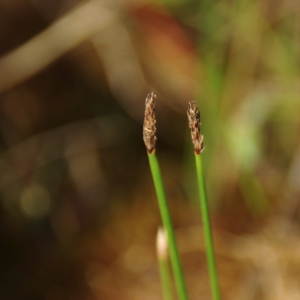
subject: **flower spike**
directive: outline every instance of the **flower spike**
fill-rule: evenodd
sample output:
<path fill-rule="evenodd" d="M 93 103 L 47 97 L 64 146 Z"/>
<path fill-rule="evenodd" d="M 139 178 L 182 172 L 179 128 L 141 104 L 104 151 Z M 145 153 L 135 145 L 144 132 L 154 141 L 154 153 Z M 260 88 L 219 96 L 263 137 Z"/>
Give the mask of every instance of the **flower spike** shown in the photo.
<path fill-rule="evenodd" d="M 148 153 L 150 154 L 154 152 L 155 152 L 156 142 L 157 138 L 156 137 L 156 128 L 155 107 L 155 103 L 156 95 L 153 91 L 147 95 L 145 102 L 145 113 L 143 129 L 143 139 Z"/>
<path fill-rule="evenodd" d="M 194 145 L 194 153 L 199 154 L 203 151 L 204 147 L 204 139 L 203 135 L 200 134 L 200 124 L 201 126 L 200 119 L 200 113 L 198 109 L 197 105 L 195 101 L 190 101 L 192 102 L 189 102 L 187 113 L 189 125 L 191 132 L 192 141 Z"/>

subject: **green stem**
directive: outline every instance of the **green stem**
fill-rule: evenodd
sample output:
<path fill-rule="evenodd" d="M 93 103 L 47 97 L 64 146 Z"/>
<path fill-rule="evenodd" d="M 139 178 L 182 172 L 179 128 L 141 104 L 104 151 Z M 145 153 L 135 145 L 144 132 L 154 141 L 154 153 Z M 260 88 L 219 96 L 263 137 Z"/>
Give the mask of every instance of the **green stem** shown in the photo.
<path fill-rule="evenodd" d="M 221 299 L 218 281 L 217 271 L 215 259 L 213 242 L 211 226 L 210 222 L 209 209 L 206 194 L 206 189 L 204 175 L 202 165 L 201 155 L 195 154 L 195 158 L 197 175 L 198 185 L 200 200 L 202 216 L 204 235 L 208 265 L 209 272 L 211 285 L 212 290 L 213 300 L 219 300 Z"/>
<path fill-rule="evenodd" d="M 150 154 L 148 153 L 149 162 L 152 175 L 157 196 L 161 216 L 164 228 L 166 230 L 170 255 L 170 258 L 173 272 L 177 290 L 180 300 L 188 300 L 188 297 L 183 274 L 176 242 L 175 235 L 168 205 L 164 188 L 161 174 L 158 161 L 155 152 Z"/>
<path fill-rule="evenodd" d="M 159 263 L 160 275 L 162 287 L 163 292 L 164 300 L 173 300 L 172 287 L 172 283 L 170 271 L 168 261 L 167 259 L 159 259 Z"/>
<path fill-rule="evenodd" d="M 173 300 L 172 278 L 171 273 L 169 266 L 169 256 L 167 236 L 165 231 L 163 228 L 159 228 L 157 234 L 156 247 L 159 266 L 160 276 L 164 300 Z"/>

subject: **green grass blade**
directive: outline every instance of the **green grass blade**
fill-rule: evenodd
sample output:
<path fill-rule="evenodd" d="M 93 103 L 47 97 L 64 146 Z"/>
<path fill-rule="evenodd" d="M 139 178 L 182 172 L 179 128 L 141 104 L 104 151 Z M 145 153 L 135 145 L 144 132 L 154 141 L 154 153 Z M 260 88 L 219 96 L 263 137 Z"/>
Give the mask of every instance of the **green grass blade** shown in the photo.
<path fill-rule="evenodd" d="M 212 290 L 213 300 L 219 300 L 221 299 L 219 286 L 215 259 L 213 242 L 211 225 L 210 221 L 209 210 L 206 194 L 206 189 L 201 156 L 200 154 L 195 154 L 195 158 L 197 175 L 199 194 L 201 207 L 204 236 L 206 248 L 206 252 L 208 264 L 209 273 L 211 285 Z"/>
<path fill-rule="evenodd" d="M 168 248 L 168 243 L 166 233 L 164 229 L 163 228 L 159 228 L 157 235 L 157 241 L 156 245 L 157 249 L 157 257 L 159 266 L 160 276 L 164 300 L 174 300 L 173 295 L 172 280 L 171 271 L 169 266 L 169 262 L 168 257 L 169 259 Z"/>
<path fill-rule="evenodd" d="M 167 234 L 169 249 L 171 263 L 178 295 L 180 300 L 187 300 L 188 298 L 187 291 L 185 283 L 182 269 L 176 242 L 175 235 L 170 214 L 169 208 L 166 197 L 159 165 L 155 152 L 151 152 L 153 153 L 148 153 L 149 162 L 152 175 L 157 196 L 161 216 L 164 228 L 166 230 Z"/>

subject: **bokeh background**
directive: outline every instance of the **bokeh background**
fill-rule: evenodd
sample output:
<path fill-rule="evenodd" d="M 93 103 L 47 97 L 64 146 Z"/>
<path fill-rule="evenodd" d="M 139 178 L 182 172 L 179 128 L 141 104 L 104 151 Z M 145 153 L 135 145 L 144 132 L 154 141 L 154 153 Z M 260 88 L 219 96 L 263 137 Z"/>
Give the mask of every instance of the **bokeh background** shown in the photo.
<path fill-rule="evenodd" d="M 197 101 L 200 108 L 205 145 L 203 156 L 223 299 L 264 300 L 300 299 L 300 233 L 299 229 L 300 189 L 300 64 L 300 2 L 295 0 L 150 0 L 146 1 L 64 0 L 0 0 L 0 298 L 4 300 L 109 300 L 162 299 L 155 249 L 155 235 L 161 223 L 142 137 L 142 127 L 145 97 L 150 90 L 157 93 L 157 122 L 158 132 L 157 155 L 160 160 L 189 292 L 191 299 L 211 299 L 203 240 L 192 147 L 186 116 L 187 101 Z"/>

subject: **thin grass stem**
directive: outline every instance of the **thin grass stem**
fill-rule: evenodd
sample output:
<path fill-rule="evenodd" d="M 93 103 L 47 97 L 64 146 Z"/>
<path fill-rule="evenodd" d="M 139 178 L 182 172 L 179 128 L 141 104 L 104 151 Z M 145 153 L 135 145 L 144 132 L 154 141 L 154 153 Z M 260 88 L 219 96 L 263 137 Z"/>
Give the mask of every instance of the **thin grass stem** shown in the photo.
<path fill-rule="evenodd" d="M 198 189 L 199 193 L 203 225 L 204 235 L 208 265 L 210 279 L 212 290 L 213 300 L 219 300 L 221 299 L 219 286 L 218 281 L 217 271 L 214 252 L 213 240 L 210 220 L 209 209 L 206 194 L 206 189 L 204 175 L 202 165 L 201 153 L 204 149 L 204 138 L 200 131 L 200 113 L 197 106 L 196 102 L 192 101 L 193 102 L 189 102 L 187 113 L 188 118 L 189 126 L 191 130 L 191 136 L 194 147 L 195 160 L 197 177 Z"/>
<path fill-rule="evenodd" d="M 174 299 L 173 295 L 172 276 L 171 271 L 169 265 L 169 260 L 168 245 L 167 236 L 165 231 L 163 228 L 159 228 L 157 234 L 156 248 L 157 250 L 157 256 L 159 267 L 161 283 L 162 287 L 163 297 L 164 300 L 172 300 Z"/>
<path fill-rule="evenodd" d="M 200 201 L 202 216 L 204 235 L 208 265 L 210 280 L 212 290 L 213 300 L 221 300 L 219 285 L 215 258 L 213 241 L 211 225 L 208 204 L 207 200 L 206 191 L 205 181 L 202 164 L 201 154 L 195 154 L 195 159 L 197 175 L 198 186 Z"/>
<path fill-rule="evenodd" d="M 157 196 L 160 212 L 164 228 L 166 230 L 168 242 L 171 263 L 176 286 L 178 294 L 180 300 L 187 300 L 188 298 L 187 291 L 185 283 L 181 264 L 174 231 L 167 200 L 163 183 L 159 165 L 155 152 L 154 150 L 152 153 L 148 153 L 148 157 L 151 171 Z"/>
<path fill-rule="evenodd" d="M 155 104 L 156 94 L 153 92 L 147 95 L 145 102 L 145 115 L 143 127 L 143 138 L 147 151 L 151 171 L 157 196 L 162 222 L 167 234 L 171 264 L 179 298 L 181 300 L 187 300 L 188 298 L 183 274 L 178 251 L 172 222 L 163 183 L 159 165 L 155 152 L 156 152 L 156 127 Z"/>

